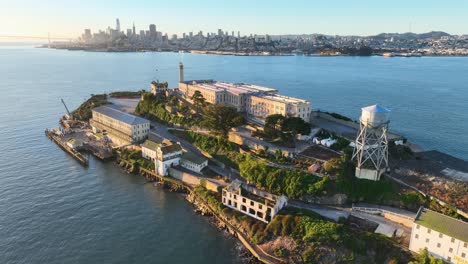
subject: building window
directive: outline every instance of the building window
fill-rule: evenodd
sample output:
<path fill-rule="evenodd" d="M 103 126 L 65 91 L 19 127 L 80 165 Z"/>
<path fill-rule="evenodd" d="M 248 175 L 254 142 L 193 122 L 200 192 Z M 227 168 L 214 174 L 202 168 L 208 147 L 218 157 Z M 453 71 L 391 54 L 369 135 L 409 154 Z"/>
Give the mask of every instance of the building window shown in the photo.
<path fill-rule="evenodd" d="M 447 257 L 447 261 L 450 262 L 451 262 L 451 257 Z"/>
<path fill-rule="evenodd" d="M 259 209 L 262 209 L 262 205 L 260 204 L 258 205 Z"/>
<path fill-rule="evenodd" d="M 426 240 L 426 243 L 429 243 L 430 239 L 429 241 L 429 238 L 426 238 L 425 242 Z"/>
<path fill-rule="evenodd" d="M 252 200 L 250 203 L 251 206 L 254 206 L 254 202 Z"/>
<path fill-rule="evenodd" d="M 441 246 L 441 244 L 439 243 L 437 243 L 437 247 L 440 248 Z"/>
<path fill-rule="evenodd" d="M 449 248 L 449 252 L 452 253 L 453 252 L 453 248 Z"/>
<path fill-rule="evenodd" d="M 428 229 L 427 232 L 429 235 L 431 233 L 431 229 Z"/>
<path fill-rule="evenodd" d="M 419 229 L 420 227 L 420 225 L 418 225 L 417 224 L 416 229 Z"/>
<path fill-rule="evenodd" d="M 462 258 L 465 258 L 466 256 L 465 252 L 464 254 L 463 252 L 461 255 Z"/>
<path fill-rule="evenodd" d="M 468 247 L 468 243 L 465 242 L 464 245 L 465 249 L 466 248 Z"/>
<path fill-rule="evenodd" d="M 244 197 L 242 200 L 243 203 L 246 203 L 246 199 Z"/>
<path fill-rule="evenodd" d="M 439 238 L 443 238 L 443 234 L 441 232 L 439 235 Z"/>
<path fill-rule="evenodd" d="M 237 199 L 237 197 L 238 196 L 234 195 L 234 199 Z"/>
<path fill-rule="evenodd" d="M 455 238 L 452 238 L 451 241 L 453 244 L 455 242 Z"/>
<path fill-rule="evenodd" d="M 419 235 L 417 234 L 415 234 L 415 238 L 418 239 L 419 237 Z"/>

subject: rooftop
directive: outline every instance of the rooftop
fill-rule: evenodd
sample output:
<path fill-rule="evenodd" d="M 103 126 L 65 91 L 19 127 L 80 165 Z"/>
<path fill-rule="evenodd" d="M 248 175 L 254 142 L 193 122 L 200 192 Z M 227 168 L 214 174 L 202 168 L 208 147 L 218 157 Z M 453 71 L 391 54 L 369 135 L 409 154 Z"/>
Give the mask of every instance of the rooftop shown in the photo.
<path fill-rule="evenodd" d="M 149 137 L 141 146 L 155 151 L 159 149 L 161 149 L 161 153 L 165 154 L 182 151 L 182 147 L 178 144 L 174 142 L 167 139 L 163 139 L 151 133 Z"/>
<path fill-rule="evenodd" d="M 439 213 L 433 211 L 425 208 L 421 208 L 416 216 L 415 223 L 426 227 L 465 242 L 468 242 L 468 223 L 462 221 Z"/>
<path fill-rule="evenodd" d="M 207 159 L 201 156 L 196 155 L 191 152 L 184 152 L 181 158 L 182 159 L 189 161 L 198 165 L 199 165 L 207 161 Z"/>
<path fill-rule="evenodd" d="M 286 96 L 277 94 L 259 94 L 261 95 L 257 95 L 257 97 L 268 99 L 274 101 L 285 103 L 301 104 L 305 104 L 309 103 L 308 101 L 296 98 Z"/>
<path fill-rule="evenodd" d="M 373 105 L 362 108 L 362 112 L 363 111 L 374 113 L 387 113 L 391 112 L 390 110 L 377 104 Z"/>
<path fill-rule="evenodd" d="M 94 108 L 92 111 L 95 112 L 102 114 L 130 125 L 143 124 L 148 123 L 149 125 L 149 121 L 145 119 L 116 109 L 109 105 L 105 105 Z"/>
<path fill-rule="evenodd" d="M 242 182 L 236 179 L 236 180 L 232 181 L 226 188 L 228 192 L 233 192 L 237 193 L 240 189 L 244 190 L 239 193 L 239 194 L 245 197 L 247 197 L 253 200 L 262 201 L 262 202 L 266 200 L 269 201 L 276 201 L 279 197 L 275 195 L 258 189 Z"/>
<path fill-rule="evenodd" d="M 263 92 L 272 93 L 277 92 L 277 89 L 266 87 L 261 86 L 242 83 L 234 83 L 218 81 L 208 80 L 195 80 L 191 81 L 187 81 L 183 83 L 194 85 L 193 86 L 199 87 L 203 89 L 215 91 L 227 91 L 234 94 L 238 95 L 243 94 L 247 94 Z"/>

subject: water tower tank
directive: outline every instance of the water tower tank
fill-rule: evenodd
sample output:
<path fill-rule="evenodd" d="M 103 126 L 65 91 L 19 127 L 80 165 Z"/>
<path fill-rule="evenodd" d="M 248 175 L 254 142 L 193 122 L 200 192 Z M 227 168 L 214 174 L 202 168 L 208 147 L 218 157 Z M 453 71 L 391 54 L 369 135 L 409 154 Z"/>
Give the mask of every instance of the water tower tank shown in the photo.
<path fill-rule="evenodd" d="M 387 124 L 389 120 L 389 116 L 390 110 L 381 106 L 377 104 L 375 105 L 374 105 L 362 108 L 361 121 L 365 126 L 370 127 L 378 127 L 383 124 Z"/>

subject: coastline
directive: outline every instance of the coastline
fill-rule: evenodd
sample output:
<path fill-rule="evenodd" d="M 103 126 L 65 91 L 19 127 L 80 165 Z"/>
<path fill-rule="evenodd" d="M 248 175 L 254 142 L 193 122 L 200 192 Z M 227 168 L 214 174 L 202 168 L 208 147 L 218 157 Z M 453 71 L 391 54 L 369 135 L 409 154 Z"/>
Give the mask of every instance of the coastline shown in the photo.
<path fill-rule="evenodd" d="M 204 199 L 196 194 L 193 187 L 177 179 L 168 176 L 150 175 L 144 172 L 145 171 L 135 172 L 128 170 L 126 161 L 117 159 L 114 163 L 115 164 L 128 174 L 138 175 L 144 177 L 148 183 L 152 183 L 155 185 L 159 185 L 167 191 L 180 193 L 188 203 L 192 204 L 195 213 L 207 217 L 208 221 L 215 226 L 218 230 L 223 232 L 236 239 L 238 246 L 236 249 L 238 251 L 239 257 L 247 259 L 246 263 L 256 264 L 259 263 L 273 264 L 282 262 L 273 262 L 261 257 L 265 252 L 258 252 L 250 242 L 249 243 L 242 233 L 219 216 L 216 213 Z M 121 161 L 125 161 L 123 163 L 119 164 Z"/>
<path fill-rule="evenodd" d="M 314 53 L 310 54 L 288 53 L 255 52 L 237 52 L 227 51 L 205 50 L 189 50 L 157 49 L 144 49 L 122 48 L 102 48 L 68 47 L 55 47 L 39 46 L 38 48 L 54 49 L 58 50 L 77 51 L 111 53 L 137 53 L 154 52 L 185 53 L 207 55 L 213 55 L 249 57 L 260 57 L 264 56 L 271 57 L 284 57 L 293 56 L 316 57 L 380 57 L 391 58 L 395 57 L 408 58 L 433 57 L 468 57 L 468 54 L 430 54 L 408 55 L 396 55 L 388 56 L 384 55 L 384 52 L 380 53 L 376 53 L 369 55 L 345 54 L 326 54 Z"/>

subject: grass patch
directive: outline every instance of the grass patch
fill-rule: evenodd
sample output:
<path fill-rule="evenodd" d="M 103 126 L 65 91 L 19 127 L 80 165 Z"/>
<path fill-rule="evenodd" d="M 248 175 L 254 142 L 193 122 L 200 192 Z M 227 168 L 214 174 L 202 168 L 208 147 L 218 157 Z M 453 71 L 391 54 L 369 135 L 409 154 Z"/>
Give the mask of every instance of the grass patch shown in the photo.
<path fill-rule="evenodd" d="M 93 95 L 86 101 L 82 104 L 75 110 L 72 113 L 73 117 L 78 120 L 84 121 L 88 121 L 92 116 L 92 109 L 99 106 L 107 104 L 111 104 L 110 103 L 107 99 L 107 95 L 105 94 L 99 94 L 97 95 Z"/>

